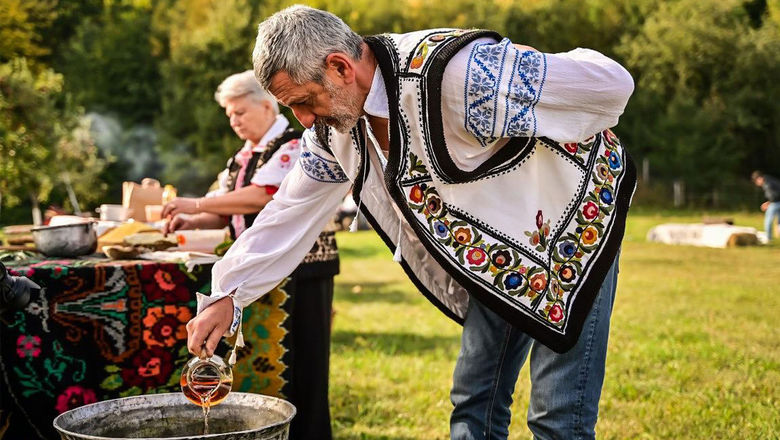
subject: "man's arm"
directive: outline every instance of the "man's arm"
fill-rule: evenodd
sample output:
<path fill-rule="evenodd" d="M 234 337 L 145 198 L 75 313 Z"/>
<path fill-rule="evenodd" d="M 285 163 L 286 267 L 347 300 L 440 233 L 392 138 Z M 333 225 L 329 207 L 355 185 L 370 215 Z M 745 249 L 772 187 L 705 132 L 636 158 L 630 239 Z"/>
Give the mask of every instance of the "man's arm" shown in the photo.
<path fill-rule="evenodd" d="M 633 80 L 626 70 L 616 62 L 595 51 L 582 49 L 556 54 L 545 54 L 527 46 L 514 45 L 507 39 L 497 42 L 487 39 L 480 39 L 460 50 L 446 67 L 443 85 L 443 97 L 448 100 L 445 107 L 463 110 L 459 123 L 484 146 L 492 145 L 497 139 L 509 137 L 548 137 L 559 142 L 577 142 L 615 125 L 633 91 Z"/>
<path fill-rule="evenodd" d="M 317 147 L 312 132 L 307 132 L 304 137 L 312 148 L 304 151 L 294 168 L 287 176 L 272 200 L 260 213 L 251 227 L 242 233 L 223 258 L 214 265 L 212 272 L 212 292 L 210 296 L 198 298 L 198 315 L 187 326 L 189 334 L 188 347 L 193 354 L 200 355 L 205 342 L 205 355 L 211 355 L 217 343 L 226 331 L 232 332 L 242 309 L 271 290 L 298 266 L 348 191 L 350 183 L 332 156 Z M 321 174 L 314 174 L 309 170 L 321 170 L 329 166 L 328 178 L 323 179 Z"/>

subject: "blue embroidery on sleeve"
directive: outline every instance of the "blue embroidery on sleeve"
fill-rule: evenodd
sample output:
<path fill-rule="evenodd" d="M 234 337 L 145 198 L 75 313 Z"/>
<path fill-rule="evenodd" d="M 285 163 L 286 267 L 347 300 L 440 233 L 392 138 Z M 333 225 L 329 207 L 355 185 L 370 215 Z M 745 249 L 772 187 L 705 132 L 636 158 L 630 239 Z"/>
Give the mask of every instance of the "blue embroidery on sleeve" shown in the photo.
<path fill-rule="evenodd" d="M 505 137 L 534 136 L 536 132 L 536 119 L 534 108 L 540 98 L 542 87 L 546 73 L 546 61 L 543 54 L 533 51 L 519 52 L 507 38 L 498 43 L 479 43 L 473 47 L 467 67 L 465 88 L 466 100 L 465 129 L 473 134 L 481 145 L 485 146 L 495 141 L 498 137 L 498 130 L 496 126 L 499 116 L 503 116 L 503 124 L 500 135 Z M 499 115 L 499 101 L 502 82 L 506 84 L 506 99 L 504 103 L 505 115 Z M 511 51 L 515 52 L 508 78 L 501 78 L 507 61 L 507 55 L 512 55 Z"/>
<path fill-rule="evenodd" d="M 504 136 L 520 136 L 535 137 L 537 128 L 537 122 L 535 112 L 535 107 L 540 98 L 546 73 L 546 60 L 543 53 L 532 51 L 525 51 L 520 54 L 519 61 L 513 70 L 507 99 L 508 101 L 506 123 L 503 133 Z M 517 77 L 518 81 L 514 82 Z"/>
<path fill-rule="evenodd" d="M 315 180 L 328 183 L 340 183 L 348 181 L 347 176 L 339 164 L 335 161 L 326 159 L 312 152 L 308 148 L 304 148 L 300 158 L 300 163 L 304 172 L 310 177 Z"/>

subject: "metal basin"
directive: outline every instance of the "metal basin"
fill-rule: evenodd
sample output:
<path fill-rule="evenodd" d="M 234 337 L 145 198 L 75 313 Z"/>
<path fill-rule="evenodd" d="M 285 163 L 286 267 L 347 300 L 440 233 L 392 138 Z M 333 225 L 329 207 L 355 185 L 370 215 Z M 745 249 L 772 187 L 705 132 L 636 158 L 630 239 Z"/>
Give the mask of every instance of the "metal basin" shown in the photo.
<path fill-rule="evenodd" d="M 53 226 L 36 227 L 32 229 L 33 238 L 37 249 L 44 254 L 48 256 L 63 257 L 74 257 L 91 254 L 96 251 L 97 243 L 97 236 L 95 228 L 95 223 L 90 221 L 81 223 Z"/>
<path fill-rule="evenodd" d="M 65 412 L 54 419 L 53 424 L 64 440 L 168 439 L 173 440 L 197 439 L 220 440 L 288 440 L 289 424 L 296 412 L 295 406 L 285 400 L 257 394 L 232 392 L 223 402 L 211 408 L 209 415 L 209 434 L 203 435 L 203 410 L 185 399 L 182 393 L 176 393 L 145 395 L 109 400 L 84 406 Z"/>

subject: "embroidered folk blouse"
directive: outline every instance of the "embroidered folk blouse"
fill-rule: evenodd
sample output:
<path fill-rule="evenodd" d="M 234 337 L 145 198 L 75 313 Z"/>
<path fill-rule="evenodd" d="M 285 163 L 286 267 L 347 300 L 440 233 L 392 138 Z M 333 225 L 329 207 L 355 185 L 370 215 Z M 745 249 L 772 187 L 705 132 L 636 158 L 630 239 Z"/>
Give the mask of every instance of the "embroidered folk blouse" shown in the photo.
<path fill-rule="evenodd" d="M 615 125 L 633 90 L 633 80 L 619 64 L 595 51 L 582 49 L 556 54 L 544 54 L 516 49 L 508 39 L 478 38 L 458 50 L 446 65 L 441 83 L 441 111 L 447 151 L 458 168 L 468 171 L 477 168 L 504 146 L 512 137 L 548 138 L 561 142 L 580 142 Z M 303 151 L 299 160 L 283 182 L 273 199 L 213 269 L 211 297 L 199 297 L 198 311 L 231 293 L 236 311 L 231 331 L 236 328 L 240 310 L 270 290 L 293 270 L 315 239 L 352 185 L 381 185 L 384 158 L 369 129 L 368 148 L 375 163 L 369 175 L 363 175 L 360 182 L 355 180 L 360 174 L 358 152 L 342 149 L 337 152 L 322 146 L 314 131 L 308 129 L 302 137 Z M 397 226 L 386 228 L 383 233 L 404 244 L 403 259 L 424 286 L 436 286 L 448 296 L 445 313 L 457 320 L 464 316 L 468 299 L 466 292 L 414 238 L 415 233 L 394 203 L 386 203 L 372 216 L 383 215 L 385 224 L 395 221 Z M 364 109 L 367 114 L 386 117 L 387 100 L 382 73 L 378 67 Z M 410 58 L 411 67 L 415 68 L 416 58 Z M 382 190 L 367 192 L 372 197 Z"/>

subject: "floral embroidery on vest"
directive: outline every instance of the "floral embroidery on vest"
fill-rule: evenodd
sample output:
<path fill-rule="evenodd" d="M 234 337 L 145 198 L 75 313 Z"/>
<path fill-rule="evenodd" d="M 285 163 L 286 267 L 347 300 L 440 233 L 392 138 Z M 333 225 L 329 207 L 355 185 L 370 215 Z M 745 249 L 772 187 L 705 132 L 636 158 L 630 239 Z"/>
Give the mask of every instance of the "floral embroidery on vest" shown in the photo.
<path fill-rule="evenodd" d="M 446 248 L 450 255 L 456 258 L 462 266 L 467 267 L 471 272 L 479 274 L 497 288 L 514 297 L 527 297 L 524 305 L 531 307 L 531 301 L 545 290 L 547 274 L 541 266 L 524 264 L 521 255 L 517 250 L 486 235 L 478 228 L 454 216 L 439 196 L 435 188 L 426 183 L 418 183 L 408 189 L 408 206 L 424 218 L 437 241 Z"/>
<path fill-rule="evenodd" d="M 580 201 L 572 221 L 558 238 L 550 237 L 550 219 L 545 220 L 543 211 L 538 210 L 535 217 L 536 230 L 525 232 L 530 244 L 537 251 L 550 254 L 550 265 L 542 264 L 530 256 L 529 251 L 508 244 L 492 235 L 489 231 L 461 218 L 443 201 L 430 181 L 420 182 L 419 178 L 427 173 L 426 167 L 414 153 L 409 152 L 405 180 L 402 184 L 409 206 L 422 224 L 426 224 L 431 235 L 450 257 L 457 260 L 461 266 L 502 292 L 521 306 L 530 310 L 556 328 L 564 327 L 568 316 L 568 296 L 576 287 L 585 269 L 586 260 L 601 246 L 608 218 L 614 209 L 615 180 L 622 172 L 623 161 L 617 136 L 607 130 L 592 139 L 587 149 L 596 145 L 604 151 L 598 157 L 589 179 L 593 186 Z"/>
<path fill-rule="evenodd" d="M 543 90 L 547 67 L 544 55 L 515 48 L 492 31 L 473 31 L 430 45 L 431 37 L 449 30 L 438 30 L 407 34 L 371 37 L 367 40 L 377 56 L 385 81 L 391 107 L 391 147 L 384 178 L 390 195 L 429 256 L 450 274 L 456 286 L 424 280 L 425 268 L 415 266 L 420 249 L 413 255 L 401 255 L 422 293 L 451 318 L 461 323 L 470 294 L 517 328 L 559 353 L 571 348 L 580 333 L 590 306 L 599 292 L 599 284 L 612 265 L 624 231 L 626 214 L 636 180 L 636 170 L 627 152 L 620 147 L 611 132 L 604 131 L 579 144 L 564 144 L 537 135 L 535 107 Z M 440 99 L 445 70 L 452 58 L 472 42 L 462 61 L 464 70 L 461 111 L 466 113 L 462 123 L 467 124 L 470 104 L 491 117 L 478 136 L 466 126 L 460 126 L 471 138 L 462 140 L 475 146 L 492 138 L 510 138 L 505 146 L 472 171 L 462 170 L 449 154 Z M 522 191 L 528 179 L 542 186 L 527 186 L 533 193 L 512 195 L 519 204 L 502 204 L 495 188 L 517 185 L 513 190 Z M 503 58 L 496 61 L 499 51 L 480 53 L 482 66 L 475 63 L 473 47 L 499 46 Z M 389 218 L 375 221 L 390 248 L 392 239 L 388 234 Z M 384 212 L 384 205 L 365 204 L 371 212 Z M 469 96 L 471 78 L 487 80 L 487 84 L 477 83 Z M 369 151 L 353 137 L 353 144 L 359 153 Z M 366 154 L 361 154 L 361 169 L 367 171 Z M 497 62 L 495 70 L 484 68 Z M 470 186 L 462 192 L 456 185 Z M 502 43 L 485 43 L 488 38 Z M 539 242 L 531 239 L 536 232 Z"/>
<path fill-rule="evenodd" d="M 553 323 L 562 322 L 566 311 L 562 298 L 564 293 L 571 290 L 576 286 L 575 282 L 583 272 L 583 257 L 592 253 L 598 249 L 605 232 L 606 217 L 614 210 L 614 198 L 615 180 L 623 171 L 622 161 L 620 157 L 620 145 L 618 139 L 611 130 L 605 130 L 601 135 L 604 152 L 596 160 L 596 164 L 590 177 L 594 187 L 581 201 L 575 217 L 576 226 L 573 232 L 569 232 L 559 238 L 558 246 L 553 250 L 552 259 L 554 270 L 551 274 L 556 289 L 550 289 L 545 296 L 546 303 L 539 313 Z M 595 145 L 595 139 L 590 145 Z"/>
<path fill-rule="evenodd" d="M 457 30 L 440 31 L 430 35 L 420 43 L 419 43 L 409 66 L 410 70 L 420 69 L 423 65 L 426 58 L 432 50 L 431 48 L 435 47 L 449 38 L 460 36 L 468 32 L 468 30 L 455 29 Z"/>
<path fill-rule="evenodd" d="M 533 231 L 525 231 L 525 235 L 530 237 L 529 240 L 530 244 L 535 247 L 536 251 L 542 252 L 546 250 L 548 239 L 550 232 L 550 220 L 544 221 L 543 214 L 540 209 L 537 213 L 535 218 L 537 230 Z"/>
<path fill-rule="evenodd" d="M 428 172 L 421 159 L 416 156 L 415 154 L 410 152 L 409 155 L 409 163 L 408 176 L 413 178 L 418 177 L 427 176 Z"/>
<path fill-rule="evenodd" d="M 596 142 L 596 136 L 591 136 L 585 140 L 580 143 L 562 143 L 563 148 L 571 157 L 577 161 L 582 165 L 584 165 L 586 161 L 586 158 L 592 149 Z"/>

